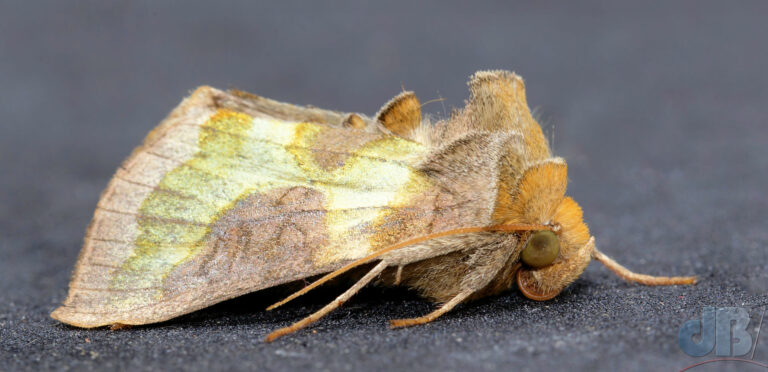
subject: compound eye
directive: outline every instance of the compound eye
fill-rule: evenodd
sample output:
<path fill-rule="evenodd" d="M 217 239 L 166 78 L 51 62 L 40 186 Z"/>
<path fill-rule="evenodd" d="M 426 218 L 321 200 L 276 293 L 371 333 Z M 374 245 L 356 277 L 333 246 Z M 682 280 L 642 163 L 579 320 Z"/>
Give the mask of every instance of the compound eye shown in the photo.
<path fill-rule="evenodd" d="M 534 268 L 542 268 L 552 263 L 558 256 L 560 247 L 559 240 L 554 232 L 547 230 L 541 230 L 532 234 L 523 250 L 521 254 L 521 260 L 527 265 Z"/>

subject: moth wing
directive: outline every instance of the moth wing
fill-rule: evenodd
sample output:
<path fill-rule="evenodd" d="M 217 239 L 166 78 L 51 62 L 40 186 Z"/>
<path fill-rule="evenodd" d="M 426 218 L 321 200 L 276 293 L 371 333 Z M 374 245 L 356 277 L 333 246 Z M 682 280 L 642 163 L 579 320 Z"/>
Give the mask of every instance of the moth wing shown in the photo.
<path fill-rule="evenodd" d="M 217 94 L 217 105 L 253 116 L 266 116 L 291 122 L 308 122 L 328 125 L 334 127 L 359 129 L 369 132 L 379 132 L 373 119 L 361 113 L 346 113 L 309 106 L 301 106 L 274 100 L 250 93 L 238 90 L 231 90 L 225 94 Z"/>
<path fill-rule="evenodd" d="M 274 100 L 254 94 L 238 90 L 232 90 L 225 92 L 210 88 L 202 88 L 205 90 L 209 90 L 214 104 L 218 107 L 228 109 L 232 111 L 244 113 L 253 116 L 265 116 L 291 122 L 307 122 L 331 125 L 335 127 L 340 127 L 348 114 L 331 110 L 328 110 L 310 106 L 301 106 Z"/>
<path fill-rule="evenodd" d="M 253 291 L 321 273 L 328 272 L 404 238 L 453 225 L 457 208 L 427 176 L 414 167 L 428 150 L 422 145 L 393 136 L 339 128 L 346 114 L 265 101 L 259 97 L 201 87 L 172 112 L 123 163 L 101 196 L 71 280 L 69 294 L 63 305 L 51 314 L 56 319 L 82 328 L 116 324 L 145 324 L 166 320 Z"/>

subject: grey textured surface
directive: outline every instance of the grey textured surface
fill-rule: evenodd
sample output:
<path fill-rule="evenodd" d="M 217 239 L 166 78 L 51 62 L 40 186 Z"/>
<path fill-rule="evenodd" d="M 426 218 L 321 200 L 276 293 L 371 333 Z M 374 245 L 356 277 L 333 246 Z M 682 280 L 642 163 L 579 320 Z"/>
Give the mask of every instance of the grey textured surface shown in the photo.
<path fill-rule="evenodd" d="M 324 8 L 289 2 L 273 5 L 226 2 L 207 7 L 202 1 L 167 3 L 122 2 L 108 6 L 95 2 L 3 2 L 0 11 L 0 370 L 169 370 L 286 370 L 304 368 L 324 370 L 520 370 L 556 369 L 589 370 L 671 370 L 713 357 L 692 358 L 679 351 L 676 334 L 683 321 L 700 316 L 702 306 L 744 306 L 752 312 L 752 334 L 760 312 L 768 303 L 768 232 L 766 225 L 768 178 L 768 7 L 764 1 L 729 6 L 708 1 L 612 4 L 562 2 L 532 5 L 404 3 L 366 7 L 338 4 Z M 421 315 L 432 306 L 404 290 L 371 288 L 311 329 L 267 345 L 260 341 L 268 331 L 297 320 L 330 299 L 339 289 L 326 289 L 284 309 L 266 314 L 262 308 L 279 295 L 269 292 L 248 296 L 164 324 L 121 331 L 73 329 L 47 317 L 65 297 L 68 279 L 96 201 L 117 165 L 158 121 L 196 85 L 232 86 L 280 100 L 335 109 L 373 113 L 404 85 L 426 100 L 442 96 L 447 107 L 464 105 L 467 77 L 477 69 L 514 69 L 526 79 L 529 99 L 554 141 L 554 150 L 569 161 L 569 193 L 580 203 L 600 248 L 635 270 L 658 274 L 699 274 L 702 280 L 696 287 L 647 288 L 623 283 L 594 262 L 579 280 L 552 302 L 534 303 L 513 292 L 462 307 L 429 326 L 389 331 L 387 319 Z M 756 349 L 755 359 L 768 364 L 768 340 Z M 443 114 L 442 103 L 432 103 L 425 110 Z M 723 362 L 718 368 L 753 367 Z"/>

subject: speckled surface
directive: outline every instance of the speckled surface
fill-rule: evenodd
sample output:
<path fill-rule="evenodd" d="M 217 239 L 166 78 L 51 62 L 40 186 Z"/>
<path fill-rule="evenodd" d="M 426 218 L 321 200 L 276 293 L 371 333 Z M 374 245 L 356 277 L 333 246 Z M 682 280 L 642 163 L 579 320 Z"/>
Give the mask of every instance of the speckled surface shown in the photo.
<path fill-rule="evenodd" d="M 714 357 L 690 358 L 677 346 L 677 332 L 682 322 L 700 316 L 702 306 L 745 306 L 754 319 L 749 328 L 754 336 L 761 310 L 768 305 L 768 78 L 767 3 L 740 3 L 738 7 L 704 1 L 646 4 L 554 3 L 516 6 L 433 3 L 317 8 L 307 4 L 253 5 L 248 2 L 222 2 L 214 7 L 180 2 L 156 8 L 138 1 L 109 6 L 94 2 L 0 4 L 0 350 L 0 370 L 290 370 L 301 368 L 324 370 L 674 370 Z M 404 290 L 370 288 L 313 328 L 267 345 L 260 341 L 269 331 L 301 318 L 333 297 L 340 289 L 325 289 L 281 310 L 268 313 L 262 309 L 280 295 L 274 291 L 247 296 L 164 324 L 121 331 L 79 330 L 59 324 L 47 316 L 65 297 L 68 279 L 96 201 L 117 165 L 187 92 L 198 85 L 232 86 L 280 100 L 342 110 L 373 113 L 403 86 L 426 100 L 443 96 L 446 102 L 427 105 L 424 110 L 441 115 L 467 97 L 465 82 L 473 71 L 488 68 L 514 69 L 526 79 L 529 101 L 553 138 L 555 152 L 569 160 L 570 193 L 580 204 L 601 249 L 629 267 L 654 274 L 698 274 L 702 282 L 694 287 L 647 288 L 623 283 L 595 263 L 561 297 L 539 304 L 512 293 L 463 306 L 431 325 L 403 330 L 388 330 L 387 319 L 421 315 L 432 306 Z M 756 348 L 754 360 L 768 363 L 768 340 Z M 708 368 L 750 370 L 751 365 L 721 363 Z"/>

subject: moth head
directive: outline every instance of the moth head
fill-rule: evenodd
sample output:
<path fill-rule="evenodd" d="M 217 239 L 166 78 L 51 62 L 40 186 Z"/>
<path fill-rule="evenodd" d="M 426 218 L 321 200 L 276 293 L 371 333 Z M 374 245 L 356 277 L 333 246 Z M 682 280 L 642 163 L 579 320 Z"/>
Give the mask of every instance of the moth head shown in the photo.
<path fill-rule="evenodd" d="M 528 166 L 515 180 L 502 177 L 499 181 L 499 191 L 493 217 L 497 224 L 519 224 L 540 225 L 546 229 L 521 232 L 518 247 L 520 268 L 516 274 L 517 285 L 525 296 L 534 300 L 547 300 L 553 298 L 583 273 L 591 259 L 594 243 L 582 218 L 582 211 L 578 204 L 565 194 L 567 182 L 567 164 L 560 158 L 551 158 Z"/>

